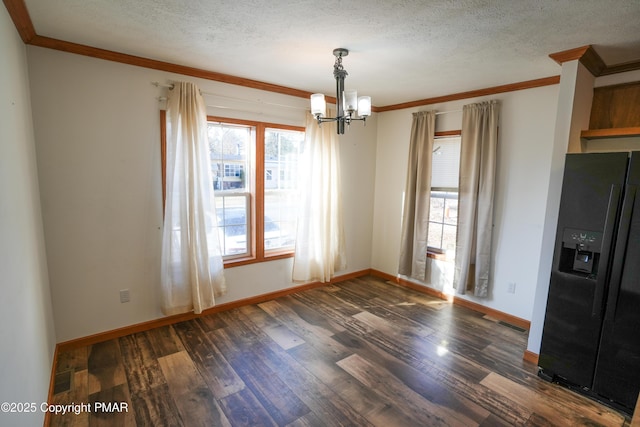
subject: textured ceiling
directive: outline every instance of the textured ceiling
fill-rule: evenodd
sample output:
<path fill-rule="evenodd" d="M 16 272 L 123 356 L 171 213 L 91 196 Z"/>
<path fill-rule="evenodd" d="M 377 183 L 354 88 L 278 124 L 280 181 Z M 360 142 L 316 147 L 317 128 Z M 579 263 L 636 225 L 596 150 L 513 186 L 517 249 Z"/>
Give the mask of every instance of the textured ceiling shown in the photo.
<path fill-rule="evenodd" d="M 343 47 L 351 51 L 342 63 L 349 74 L 345 87 L 372 96 L 374 105 L 381 106 L 558 75 L 561 68 L 547 55 L 590 44 L 608 66 L 640 59 L 640 0 L 448 0 L 418 1 L 396 0 L 290 0 L 182 0 L 24 0 L 38 35 L 289 87 L 332 95 L 336 89 L 332 74 L 334 48 Z"/>

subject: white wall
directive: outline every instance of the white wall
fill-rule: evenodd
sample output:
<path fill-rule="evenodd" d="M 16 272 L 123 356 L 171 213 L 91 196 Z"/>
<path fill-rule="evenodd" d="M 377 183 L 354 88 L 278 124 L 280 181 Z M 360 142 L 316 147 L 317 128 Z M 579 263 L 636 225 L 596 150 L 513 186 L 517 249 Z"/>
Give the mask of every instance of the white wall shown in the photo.
<path fill-rule="evenodd" d="M 0 301 L 0 341 L 2 345 L 0 352 L 0 402 L 33 402 L 39 404 L 46 401 L 55 345 L 55 337 L 45 254 L 36 166 L 36 160 L 27 75 L 27 61 L 25 48 L 5 8 L 0 6 L 0 135 L 0 287 L 2 294 Z M 0 425 L 25 426 L 42 425 L 44 414 L 39 411 L 20 415 L 0 412 Z"/>
<path fill-rule="evenodd" d="M 495 202 L 492 289 L 490 298 L 482 300 L 467 295 L 463 297 L 497 310 L 525 319 L 531 319 L 540 252 L 550 166 L 550 153 L 552 148 L 558 90 L 558 85 L 549 86 L 404 110 L 381 113 L 378 118 L 377 162 L 375 187 L 372 268 L 393 275 L 397 274 L 403 193 L 405 184 L 410 131 L 413 111 L 434 110 L 451 113 L 436 116 L 436 131 L 461 129 L 462 105 L 491 99 L 501 99 L 501 109 L 496 198 Z M 427 286 L 446 291 L 446 285 L 452 282 L 453 265 L 435 260 L 431 265 L 431 275 Z M 509 282 L 516 283 L 516 293 L 506 293 Z"/>
<path fill-rule="evenodd" d="M 157 99 L 166 95 L 168 90 L 154 87 L 150 82 L 165 84 L 172 79 L 194 81 L 205 94 L 209 114 L 303 126 L 308 100 L 162 72 L 35 47 L 28 47 L 28 56 L 48 262 L 57 335 L 60 342 L 159 318 L 159 276 L 162 216 L 161 204 L 160 137 L 159 111 L 165 104 Z M 342 274 L 369 268 L 371 240 L 376 117 L 364 128 L 357 122 L 341 139 L 344 208 L 347 233 L 347 269 Z M 259 264 L 225 269 L 229 292 L 217 302 L 224 303 L 291 287 L 291 258 Z M 119 301 L 119 289 L 130 289 L 131 301 L 122 305 Z"/>

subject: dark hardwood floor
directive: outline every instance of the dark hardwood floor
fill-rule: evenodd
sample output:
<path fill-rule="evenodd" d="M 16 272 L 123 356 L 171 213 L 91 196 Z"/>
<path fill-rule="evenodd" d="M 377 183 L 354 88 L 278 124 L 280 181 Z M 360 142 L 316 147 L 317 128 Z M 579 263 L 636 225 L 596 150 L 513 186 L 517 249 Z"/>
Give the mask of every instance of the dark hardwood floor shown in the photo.
<path fill-rule="evenodd" d="M 372 277 L 364 277 L 300 293 L 68 351 L 58 355 L 54 402 L 61 405 L 75 404 L 76 412 L 51 416 L 51 426 L 243 426 L 248 425 L 313 426 L 621 426 L 630 423 L 623 415 L 567 390 L 538 379 L 535 366 L 522 360 L 528 333 L 475 312 Z M 109 401 L 119 404 L 107 408 Z"/>

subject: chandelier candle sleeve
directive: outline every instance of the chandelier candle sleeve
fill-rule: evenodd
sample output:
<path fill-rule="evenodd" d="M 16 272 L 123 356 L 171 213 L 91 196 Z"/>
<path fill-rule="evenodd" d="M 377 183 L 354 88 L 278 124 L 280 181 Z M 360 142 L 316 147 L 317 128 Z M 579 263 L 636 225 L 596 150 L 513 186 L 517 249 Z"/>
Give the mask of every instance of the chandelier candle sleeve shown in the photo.
<path fill-rule="evenodd" d="M 344 111 L 350 113 L 354 113 L 357 109 L 357 91 L 353 90 L 346 90 L 343 92 L 344 104 Z"/>
<path fill-rule="evenodd" d="M 371 115 L 371 97 L 367 96 L 360 96 L 362 97 L 358 97 L 358 108 L 357 108 L 359 116 L 363 117 L 367 117 Z"/>
<path fill-rule="evenodd" d="M 349 51 L 343 48 L 336 48 L 333 53 L 336 58 L 334 66 L 334 77 L 336 81 L 336 102 L 337 112 L 336 117 L 326 117 L 326 103 L 324 94 L 318 93 L 311 95 L 311 111 L 319 125 L 324 122 L 335 121 L 337 125 L 337 134 L 344 134 L 345 130 L 345 124 L 350 125 L 351 121 L 362 121 L 366 123 L 366 118 L 371 115 L 371 98 L 367 96 L 358 97 L 357 90 L 344 90 L 344 80 L 348 74 L 342 64 L 342 58 L 348 55 Z"/>
<path fill-rule="evenodd" d="M 311 95 L 311 110 L 313 115 L 317 117 L 326 117 L 326 103 L 324 94 L 317 93 Z"/>

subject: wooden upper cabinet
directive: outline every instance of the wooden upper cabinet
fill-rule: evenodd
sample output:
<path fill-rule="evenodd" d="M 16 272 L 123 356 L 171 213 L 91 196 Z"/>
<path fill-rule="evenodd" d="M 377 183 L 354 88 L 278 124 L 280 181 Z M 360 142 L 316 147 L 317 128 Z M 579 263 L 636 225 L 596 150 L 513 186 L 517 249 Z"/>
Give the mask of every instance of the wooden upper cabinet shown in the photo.
<path fill-rule="evenodd" d="M 585 139 L 592 139 L 636 136 L 640 135 L 640 82 L 635 82 L 595 88 L 590 117 L 589 129 L 582 131 L 581 137 Z"/>
<path fill-rule="evenodd" d="M 640 82 L 631 83 L 595 88 L 591 112 L 589 129 L 606 129 L 619 128 L 640 127 Z"/>

